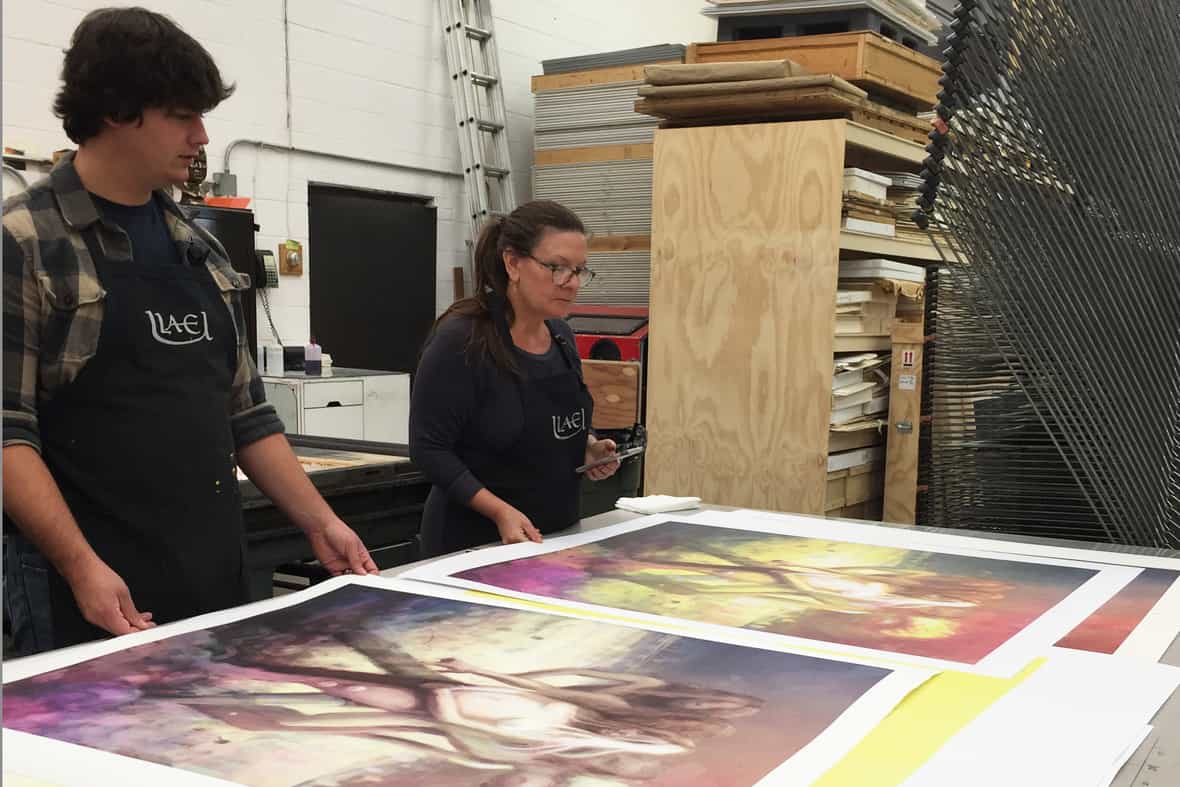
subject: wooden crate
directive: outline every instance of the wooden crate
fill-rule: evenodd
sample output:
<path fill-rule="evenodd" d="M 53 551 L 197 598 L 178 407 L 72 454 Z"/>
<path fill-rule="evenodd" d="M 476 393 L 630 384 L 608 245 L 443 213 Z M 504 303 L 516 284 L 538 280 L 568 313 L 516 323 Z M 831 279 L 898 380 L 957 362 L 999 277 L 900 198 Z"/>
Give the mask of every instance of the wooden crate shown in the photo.
<path fill-rule="evenodd" d="M 824 513 L 827 518 L 851 519 L 878 522 L 883 520 L 883 504 L 881 498 L 855 504 L 838 509 L 833 509 Z"/>
<path fill-rule="evenodd" d="M 702 63 L 790 59 L 813 73 L 833 73 L 869 91 L 879 93 L 919 110 L 929 110 L 936 105 L 942 66 L 937 61 L 873 32 L 852 32 L 820 35 L 744 41 L 693 44 L 688 48 L 686 63 Z"/>
<path fill-rule="evenodd" d="M 829 473 L 825 497 L 825 513 L 830 514 L 834 511 L 882 498 L 885 480 L 885 469 L 882 463 L 855 466 L 849 469 Z"/>
<path fill-rule="evenodd" d="M 931 126 L 914 115 L 894 110 L 861 97 L 830 87 L 805 88 L 678 98 L 642 98 L 635 102 L 635 112 L 661 118 L 661 127 L 690 127 L 734 122 L 819 119 L 840 116 L 922 145 L 927 138 Z"/>

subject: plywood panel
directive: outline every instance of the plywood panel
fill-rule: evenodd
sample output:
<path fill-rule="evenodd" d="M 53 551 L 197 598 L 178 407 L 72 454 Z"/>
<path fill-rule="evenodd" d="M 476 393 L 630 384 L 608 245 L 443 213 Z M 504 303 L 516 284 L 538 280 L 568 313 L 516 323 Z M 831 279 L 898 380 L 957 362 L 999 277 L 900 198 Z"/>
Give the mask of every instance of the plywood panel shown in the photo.
<path fill-rule="evenodd" d="M 534 164 L 539 167 L 561 165 L 592 163 L 608 161 L 639 160 L 651 160 L 653 153 L 653 145 L 640 143 L 545 150 L 536 150 L 534 154 Z"/>
<path fill-rule="evenodd" d="M 453 296 L 455 301 L 462 300 L 465 296 L 465 273 L 463 267 L 452 267 L 452 276 Z"/>
<path fill-rule="evenodd" d="M 840 88 L 842 80 L 829 76 L 832 86 L 785 88 L 773 91 L 673 98 L 641 98 L 633 105 L 636 112 L 662 118 L 662 127 L 716 124 L 725 121 L 743 121 L 757 119 L 799 119 L 821 116 L 844 115 L 861 124 L 867 125 L 919 144 L 927 139 L 930 124 L 910 114 L 897 111 Z"/>
<path fill-rule="evenodd" d="M 646 480 L 647 492 L 701 496 L 706 502 L 823 515 L 825 493 L 835 293 L 837 274 L 844 131 L 842 120 L 660 130 L 656 137 L 652 251 L 651 341 L 649 353 L 647 416 L 649 440 Z"/>
<path fill-rule="evenodd" d="M 532 76 L 531 87 L 533 92 L 622 82 L 641 81 L 645 78 L 644 70 L 647 65 L 663 65 L 679 63 L 677 61 L 663 61 L 659 63 L 619 66 L 549 75 Z"/>
<path fill-rule="evenodd" d="M 923 350 L 923 326 L 919 324 L 900 324 L 894 328 L 891 370 L 889 432 L 887 443 L 883 518 L 886 522 L 902 524 L 915 524 L 916 516 Z"/>
<path fill-rule="evenodd" d="M 582 360 L 584 378 L 595 404 L 592 426 L 596 429 L 629 429 L 638 422 L 641 391 L 641 367 L 640 363 L 590 360 Z"/>
<path fill-rule="evenodd" d="M 588 240 L 588 247 L 591 252 L 613 252 L 651 250 L 651 240 L 650 235 L 593 235 Z"/>

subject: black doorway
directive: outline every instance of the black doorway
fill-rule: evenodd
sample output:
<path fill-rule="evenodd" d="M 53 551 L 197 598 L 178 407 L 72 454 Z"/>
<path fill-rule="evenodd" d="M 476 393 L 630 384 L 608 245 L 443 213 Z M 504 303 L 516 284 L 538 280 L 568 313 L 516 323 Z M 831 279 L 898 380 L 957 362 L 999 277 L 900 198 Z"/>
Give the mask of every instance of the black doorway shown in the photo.
<path fill-rule="evenodd" d="M 429 198 L 318 184 L 309 184 L 310 327 L 313 339 L 332 355 L 333 366 L 413 373 L 422 344 L 434 321 L 436 306 L 437 213 Z"/>

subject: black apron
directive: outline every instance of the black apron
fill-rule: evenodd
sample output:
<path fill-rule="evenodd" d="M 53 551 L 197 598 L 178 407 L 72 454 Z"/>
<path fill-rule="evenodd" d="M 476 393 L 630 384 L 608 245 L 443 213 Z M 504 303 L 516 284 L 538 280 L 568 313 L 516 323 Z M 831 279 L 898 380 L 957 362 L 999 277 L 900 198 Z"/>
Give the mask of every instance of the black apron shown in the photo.
<path fill-rule="evenodd" d="M 130 262 L 104 260 L 92 229 L 84 235 L 107 295 L 97 353 L 40 413 L 43 456 L 81 530 L 93 549 L 127 584 L 137 609 L 164 623 L 246 602 L 242 517 L 228 402 L 237 362 L 236 326 L 217 286 L 199 254 L 181 256 L 187 264 L 146 260 Z M 49 579 L 55 648 L 109 636 L 84 620 L 64 579 L 51 570 Z"/>
<path fill-rule="evenodd" d="M 476 450 L 464 454 L 469 471 L 491 492 L 523 513 L 542 534 L 569 528 L 579 520 L 580 476 L 575 469 L 584 463 L 594 402 L 570 354 L 574 351 L 565 338 L 552 335 L 565 362 L 563 371 L 548 377 L 518 380 L 524 424 L 519 437 L 507 451 Z M 423 520 L 422 556 L 426 558 L 501 540 L 494 522 L 466 506 L 447 500 L 442 490 L 432 489 Z"/>

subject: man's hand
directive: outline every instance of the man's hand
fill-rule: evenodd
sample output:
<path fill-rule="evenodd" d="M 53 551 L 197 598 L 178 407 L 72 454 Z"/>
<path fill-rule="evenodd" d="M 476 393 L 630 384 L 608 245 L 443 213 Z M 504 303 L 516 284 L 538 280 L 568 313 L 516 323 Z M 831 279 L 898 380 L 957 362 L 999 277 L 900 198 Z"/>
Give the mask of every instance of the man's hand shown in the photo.
<path fill-rule="evenodd" d="M 505 505 L 497 514 L 494 521 L 504 544 L 520 543 L 530 541 L 537 543 L 541 543 L 543 539 L 540 532 L 522 512 L 509 505 Z"/>
<path fill-rule="evenodd" d="M 88 622 L 116 636 L 148 629 L 157 625 L 151 620 L 152 612 L 140 613 L 132 601 L 129 590 L 122 578 L 97 556 L 92 556 L 63 576 L 70 586 L 80 610 Z"/>
<path fill-rule="evenodd" d="M 3 447 L 3 488 L 4 510 L 67 582 L 84 617 L 88 622 L 114 635 L 121 635 L 153 627 L 150 613 L 140 613 L 135 607 L 126 583 L 93 550 L 84 537 L 41 456 L 29 445 Z"/>
<path fill-rule="evenodd" d="M 325 569 L 335 576 L 345 573 L 362 575 L 377 574 L 378 570 L 362 541 L 351 528 L 337 517 L 312 484 L 284 435 L 274 434 L 239 448 L 237 455 L 239 465 L 260 490 L 270 498 L 288 518 L 306 533 L 315 555 Z"/>
<path fill-rule="evenodd" d="M 326 527 L 308 533 L 308 538 L 315 554 L 322 566 L 334 576 L 348 573 L 360 575 L 379 573 L 377 568 L 363 542 L 350 527 L 338 518 L 334 518 Z"/>

